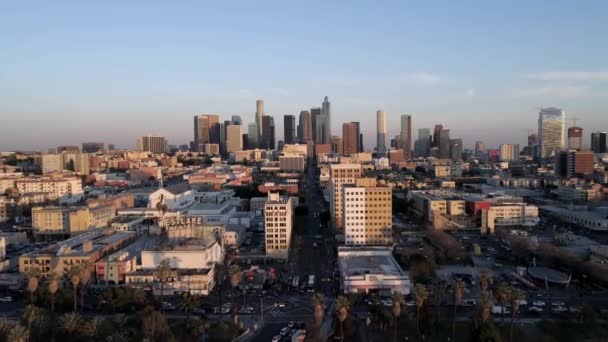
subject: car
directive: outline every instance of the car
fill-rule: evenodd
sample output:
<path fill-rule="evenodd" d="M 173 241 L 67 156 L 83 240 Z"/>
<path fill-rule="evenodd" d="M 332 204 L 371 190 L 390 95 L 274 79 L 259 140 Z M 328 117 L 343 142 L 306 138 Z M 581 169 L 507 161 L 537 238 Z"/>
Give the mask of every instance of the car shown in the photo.
<path fill-rule="evenodd" d="M 288 305 L 287 304 L 283 302 L 280 302 L 276 304 L 279 308 L 284 308 Z"/>
<path fill-rule="evenodd" d="M 550 310 L 555 313 L 562 313 L 568 311 L 568 309 L 566 307 L 562 306 L 555 306 Z"/>
<path fill-rule="evenodd" d="M 285 327 L 281 329 L 280 334 L 282 336 L 286 336 L 289 331 L 289 328 Z"/>
<path fill-rule="evenodd" d="M 407 301 L 406 304 L 408 307 L 412 307 L 416 306 L 416 302 L 414 301 Z"/>
<path fill-rule="evenodd" d="M 282 336 L 280 335 L 276 335 L 272 338 L 272 342 L 280 342 L 282 338 Z"/>
<path fill-rule="evenodd" d="M 475 299 L 463 299 L 460 305 L 463 306 L 468 306 L 468 307 L 476 305 L 477 303 Z"/>
<path fill-rule="evenodd" d="M 13 298 L 9 296 L 5 296 L 7 297 L 0 297 L 0 302 L 12 302 L 13 300 Z"/>
<path fill-rule="evenodd" d="M 388 299 L 387 300 L 383 300 L 381 301 L 382 305 L 388 307 L 392 307 L 393 303 L 392 304 L 392 300 Z"/>
<path fill-rule="evenodd" d="M 532 313 L 536 313 L 539 314 L 543 312 L 543 309 L 539 307 L 533 306 L 532 306 L 527 310 Z"/>
<path fill-rule="evenodd" d="M 551 304 L 552 306 L 565 307 L 566 305 L 565 303 L 560 301 L 555 301 L 557 302 L 552 302 Z"/>
<path fill-rule="evenodd" d="M 533 306 L 537 306 L 541 307 L 546 305 L 544 301 L 535 301 L 531 304 L 533 304 Z"/>

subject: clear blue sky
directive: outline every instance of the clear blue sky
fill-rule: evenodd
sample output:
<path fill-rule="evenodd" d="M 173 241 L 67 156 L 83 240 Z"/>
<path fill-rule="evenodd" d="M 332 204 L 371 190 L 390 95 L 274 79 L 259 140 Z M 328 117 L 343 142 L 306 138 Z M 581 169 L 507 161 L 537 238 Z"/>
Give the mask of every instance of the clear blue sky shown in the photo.
<path fill-rule="evenodd" d="M 368 148 L 375 140 L 375 110 L 384 109 L 389 115 L 389 136 L 397 134 L 399 114 L 412 113 L 415 129 L 440 123 L 452 129 L 452 137 L 461 136 L 469 147 L 479 138 L 491 146 L 511 142 L 524 143 L 527 128 L 536 129 L 538 106 L 556 106 L 581 119 L 578 124 L 585 128 L 585 144 L 591 129 L 608 130 L 608 1 L 437 1 L 424 5 L 402 1 L 96 1 L 1 1 L 0 6 L 0 150 L 45 148 L 93 140 L 133 148 L 137 135 L 152 133 L 165 134 L 171 143 L 185 143 L 192 139 L 192 118 L 195 114 L 216 113 L 225 118 L 238 113 L 247 122 L 252 121 L 257 97 L 265 99 L 267 114 L 275 115 L 278 139 L 282 137 L 282 116 L 320 105 L 326 94 L 332 102 L 334 133 L 341 133 L 342 121 L 361 120 Z"/>

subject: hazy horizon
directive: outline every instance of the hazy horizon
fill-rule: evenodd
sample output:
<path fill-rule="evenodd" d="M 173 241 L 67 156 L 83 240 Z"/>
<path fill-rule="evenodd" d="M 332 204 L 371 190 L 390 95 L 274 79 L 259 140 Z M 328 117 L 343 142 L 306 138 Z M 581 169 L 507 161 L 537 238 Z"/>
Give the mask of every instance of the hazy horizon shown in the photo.
<path fill-rule="evenodd" d="M 398 133 L 400 114 L 412 114 L 414 140 L 419 128 L 443 124 L 470 149 L 478 139 L 491 148 L 503 143 L 525 144 L 528 129 L 536 130 L 539 107 L 562 107 L 567 118 L 578 117 L 577 125 L 584 128 L 584 145 L 588 147 L 590 131 L 608 130 L 608 68 L 607 21 L 602 19 L 608 8 L 608 3 L 513 1 L 505 4 L 481 2 L 438 2 L 433 8 L 398 1 L 326 3 L 247 2 L 202 4 L 194 1 L 175 4 L 128 3 L 110 1 L 99 3 L 60 2 L 0 3 L 0 150 L 41 150 L 93 140 L 133 149 L 137 136 L 152 133 L 166 136 L 171 144 L 184 144 L 193 139 L 192 116 L 200 114 L 218 114 L 223 120 L 239 114 L 245 125 L 253 121 L 256 98 L 265 99 L 265 112 L 275 117 L 277 141 L 283 137 L 283 116 L 320 106 L 325 95 L 332 103 L 332 134 L 341 136 L 342 122 L 361 121 L 366 149 L 375 146 L 375 113 L 379 108 L 387 112 L 388 122 L 387 144 Z"/>

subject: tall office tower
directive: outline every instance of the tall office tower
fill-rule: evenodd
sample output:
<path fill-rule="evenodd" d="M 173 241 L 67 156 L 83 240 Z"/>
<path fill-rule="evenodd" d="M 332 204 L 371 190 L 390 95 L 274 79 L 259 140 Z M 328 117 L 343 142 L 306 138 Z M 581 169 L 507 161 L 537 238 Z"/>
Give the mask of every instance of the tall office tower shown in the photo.
<path fill-rule="evenodd" d="M 277 192 L 269 192 L 267 201 L 264 206 L 265 238 L 265 243 L 266 255 L 273 258 L 286 259 L 288 258 L 292 232 L 292 224 L 293 214 L 291 197 L 287 196 L 282 196 Z"/>
<path fill-rule="evenodd" d="M 562 150 L 557 153 L 554 162 L 555 173 L 562 177 L 569 177 L 578 176 L 578 177 L 594 173 L 594 155 L 592 151 L 570 150 L 566 151 Z"/>
<path fill-rule="evenodd" d="M 426 128 L 419 128 L 418 131 L 418 138 L 416 142 L 416 157 L 428 157 L 430 154 L 430 150 L 432 143 L 432 139 L 430 129 Z"/>
<path fill-rule="evenodd" d="M 358 152 L 364 152 L 364 148 L 363 135 L 362 133 L 359 133 L 359 139 L 358 148 Z M 360 126 L 358 126 L 359 128 L 359 132 L 360 130 Z"/>
<path fill-rule="evenodd" d="M 449 142 L 449 155 L 450 159 L 454 161 L 458 161 L 462 160 L 462 158 L 463 144 L 462 139 L 450 139 Z"/>
<path fill-rule="evenodd" d="M 165 153 L 167 149 L 167 143 L 166 139 L 162 136 L 146 135 L 148 136 L 143 136 L 138 140 L 138 144 L 140 144 L 139 149 L 143 151 L 155 153 Z"/>
<path fill-rule="evenodd" d="M 238 125 L 242 125 L 242 120 L 240 116 L 238 115 L 232 115 L 231 120 L 232 124 Z"/>
<path fill-rule="evenodd" d="M 309 112 L 307 111 L 301 111 L 299 117 L 299 121 L 300 131 L 298 134 L 298 139 L 299 137 L 301 143 L 304 143 L 313 139 L 312 130 L 311 116 Z"/>
<path fill-rule="evenodd" d="M 439 133 L 438 139 L 439 147 L 438 151 L 439 155 L 438 157 L 441 159 L 449 159 L 450 157 L 450 130 L 448 129 L 442 129 Z"/>
<path fill-rule="evenodd" d="M 377 185 L 376 178 L 360 178 L 355 180 L 355 184 L 348 184 L 344 185 L 343 190 L 342 210 L 344 218 L 344 233 L 346 245 L 382 245 L 384 246 L 392 244 L 393 240 L 392 235 L 392 192 L 390 187 Z"/>
<path fill-rule="evenodd" d="M 294 144 L 296 141 L 296 129 L 295 116 L 293 115 L 284 115 L 284 143 L 287 144 Z"/>
<path fill-rule="evenodd" d="M 221 154 L 226 154 L 227 150 L 227 128 L 232 124 L 232 120 L 225 120 L 224 122 L 220 124 L 220 137 L 219 141 L 220 151 Z"/>
<path fill-rule="evenodd" d="M 83 142 L 82 145 L 82 152 L 85 153 L 95 153 L 99 151 L 104 149 L 104 143 L 102 142 Z"/>
<path fill-rule="evenodd" d="M 358 142 L 359 138 L 358 129 L 358 125 L 353 122 L 348 123 L 343 123 L 342 131 L 343 147 L 343 156 L 349 156 L 358 153 Z"/>
<path fill-rule="evenodd" d="M 539 113 L 538 126 L 538 146 L 539 144 L 538 156 L 541 159 L 546 159 L 555 155 L 556 151 L 564 148 L 564 138 L 565 114 L 563 110 L 551 107 L 552 108 L 542 108 Z"/>
<path fill-rule="evenodd" d="M 593 132 L 591 135 L 591 148 L 594 153 L 606 153 L 607 151 L 607 132 L 603 132 L 597 131 L 598 132 Z"/>
<path fill-rule="evenodd" d="M 323 138 L 324 143 L 329 143 L 331 138 L 331 104 L 328 100 L 328 96 L 325 96 L 322 105 L 322 116 L 324 117 L 323 128 L 324 137 Z"/>
<path fill-rule="evenodd" d="M 330 140 L 330 143 L 332 147 L 332 152 L 341 156 L 344 155 L 343 150 L 343 140 L 341 137 L 337 136 L 332 136 Z"/>
<path fill-rule="evenodd" d="M 328 188 L 330 196 L 330 213 L 332 221 L 337 230 L 341 230 L 343 226 L 343 222 L 342 189 L 345 184 L 354 184 L 357 178 L 361 177 L 362 169 L 361 164 L 330 164 L 330 170 L 329 183 Z"/>
<path fill-rule="evenodd" d="M 311 108 L 310 115 L 311 113 L 311 120 L 312 138 L 315 144 L 322 144 L 323 138 L 322 134 L 323 130 L 322 126 L 324 121 L 322 117 L 322 109 L 318 107 L 313 107 L 315 108 Z"/>
<path fill-rule="evenodd" d="M 377 141 L 376 148 L 377 156 L 381 157 L 386 155 L 386 145 L 387 123 L 387 119 L 386 112 L 380 110 L 376 111 L 377 121 Z"/>
<path fill-rule="evenodd" d="M 499 147 L 499 153 L 500 161 L 507 161 L 507 162 L 520 160 L 519 159 L 519 144 L 501 144 Z"/>
<path fill-rule="evenodd" d="M 256 123 L 258 130 L 258 141 L 262 141 L 263 131 L 263 117 L 265 113 L 264 112 L 264 102 L 261 98 L 256 101 L 256 105 L 255 122 Z"/>
<path fill-rule="evenodd" d="M 569 127 L 567 132 L 568 142 L 568 148 L 571 149 L 578 150 L 582 149 L 583 145 L 582 143 L 583 129 L 580 127 L 572 126 L 574 127 Z"/>
<path fill-rule="evenodd" d="M 204 151 L 202 145 L 210 143 L 219 144 L 220 136 L 219 138 L 220 133 L 219 116 L 217 115 L 199 115 L 194 117 L 194 147 L 196 151 L 200 152 Z"/>
<path fill-rule="evenodd" d="M 242 126 L 234 124 L 232 125 L 228 125 L 226 130 L 227 134 L 226 143 L 226 152 L 229 153 L 243 150 Z"/>
<path fill-rule="evenodd" d="M 408 160 L 411 159 L 412 143 L 412 139 L 411 128 L 412 130 L 411 121 L 411 115 L 402 115 L 401 118 L 401 132 L 400 132 L 403 151 L 404 160 Z"/>
<path fill-rule="evenodd" d="M 258 132 L 257 124 L 255 123 L 250 123 L 248 126 L 248 146 L 250 149 L 254 149 L 259 147 Z"/>
<path fill-rule="evenodd" d="M 273 150 L 275 149 L 275 131 L 274 120 L 272 116 L 268 115 L 264 115 L 262 118 L 262 123 L 263 127 L 262 129 L 263 135 L 261 143 L 261 147 L 264 149 Z"/>
<path fill-rule="evenodd" d="M 433 141 L 432 146 L 435 147 L 439 148 L 440 146 L 440 141 L 441 131 L 443 130 L 443 126 L 441 124 L 437 124 L 434 128 Z"/>
<path fill-rule="evenodd" d="M 482 154 L 485 150 L 485 144 L 481 141 L 476 141 L 475 144 L 475 157 L 480 158 Z"/>

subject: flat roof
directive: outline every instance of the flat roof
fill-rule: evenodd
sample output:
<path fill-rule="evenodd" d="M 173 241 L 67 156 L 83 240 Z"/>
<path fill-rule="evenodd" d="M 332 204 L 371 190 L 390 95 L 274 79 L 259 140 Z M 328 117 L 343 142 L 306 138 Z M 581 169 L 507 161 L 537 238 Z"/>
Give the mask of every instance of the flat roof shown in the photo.
<path fill-rule="evenodd" d="M 356 248 L 345 248 L 341 247 L 338 251 L 338 260 L 344 276 L 355 276 L 369 274 L 380 274 L 398 276 L 406 276 L 393 257 L 390 249 L 386 248 L 376 248 L 372 247 Z"/>

